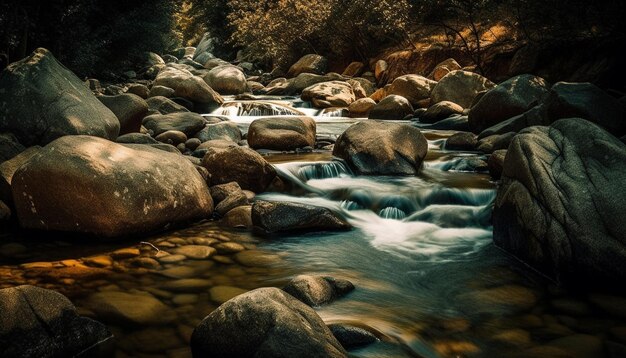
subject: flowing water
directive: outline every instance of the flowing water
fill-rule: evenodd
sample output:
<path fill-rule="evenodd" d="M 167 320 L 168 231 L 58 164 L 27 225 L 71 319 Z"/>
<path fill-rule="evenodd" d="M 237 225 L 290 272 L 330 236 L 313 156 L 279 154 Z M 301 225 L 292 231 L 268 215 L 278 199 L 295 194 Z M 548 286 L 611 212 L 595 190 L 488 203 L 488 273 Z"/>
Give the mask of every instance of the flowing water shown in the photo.
<path fill-rule="evenodd" d="M 186 357 L 190 355 L 187 345 L 193 327 L 220 303 L 241 292 L 264 286 L 281 287 L 297 274 L 320 274 L 349 279 L 357 290 L 330 304 L 315 309 L 327 323 L 341 322 L 367 328 L 380 338 L 380 342 L 349 352 L 358 357 L 510 356 L 522 352 L 522 356 L 576 356 L 579 352 L 620 356 L 612 342 L 625 339 L 624 309 L 622 297 L 564 291 L 493 246 L 490 218 L 497 188 L 488 175 L 469 171 L 466 160 L 485 159 L 476 153 L 446 151 L 441 148 L 450 132 L 425 130 L 430 150 L 420 174 L 414 177 L 358 176 L 326 149 L 305 153 L 272 153 L 266 156 L 290 189 L 286 192 L 260 194 L 257 199 L 306 203 L 327 207 L 348 221 L 355 228 L 349 232 L 289 235 L 263 239 L 249 233 L 222 228 L 213 221 L 150 238 L 139 244 L 87 244 L 61 237 L 40 239 L 42 234 L 8 234 L 0 251 L 4 256 L 0 272 L 3 286 L 28 283 L 56 289 L 69 296 L 83 314 L 108 322 L 116 337 L 99 352 L 102 356 Z M 279 98 L 251 103 L 232 100 L 212 114 L 228 116 L 244 130 L 258 116 L 308 115 L 316 117 L 318 137 L 334 139 L 357 119 L 332 116 L 342 114 L 342 110 L 322 112 L 294 98 Z M 136 296 L 149 295 L 163 302 L 176 317 L 164 324 L 140 322 L 120 323 L 119 316 L 94 304 L 93 292 L 120 292 Z M 209 259 L 192 260 L 176 255 L 162 256 L 165 251 L 175 252 L 180 245 L 213 246 L 219 253 Z"/>

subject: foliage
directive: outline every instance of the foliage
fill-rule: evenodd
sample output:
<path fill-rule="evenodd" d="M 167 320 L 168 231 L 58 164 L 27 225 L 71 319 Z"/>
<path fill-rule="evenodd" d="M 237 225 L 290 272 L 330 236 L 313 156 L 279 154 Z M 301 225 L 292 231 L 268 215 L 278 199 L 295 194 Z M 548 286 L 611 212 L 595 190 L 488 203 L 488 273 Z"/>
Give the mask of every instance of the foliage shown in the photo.
<path fill-rule="evenodd" d="M 166 0 L 147 2 L 136 0 L 55 0 L 49 1 L 27 0 L 6 0 L 0 4 L 0 50 L 10 63 L 26 56 L 36 47 L 47 47 L 68 67 L 81 76 L 101 75 L 110 71 L 123 69 L 131 65 L 128 60 L 140 61 L 145 51 L 163 52 L 166 47 L 173 45 L 171 33 L 173 22 L 173 14 L 178 10 L 178 2 Z"/>

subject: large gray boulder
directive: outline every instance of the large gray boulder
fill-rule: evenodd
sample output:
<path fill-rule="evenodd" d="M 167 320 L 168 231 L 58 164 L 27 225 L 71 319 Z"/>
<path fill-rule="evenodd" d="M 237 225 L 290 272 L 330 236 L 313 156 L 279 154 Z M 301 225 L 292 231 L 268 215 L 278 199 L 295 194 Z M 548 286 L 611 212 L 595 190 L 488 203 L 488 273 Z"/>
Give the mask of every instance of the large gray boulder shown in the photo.
<path fill-rule="evenodd" d="M 314 106 L 318 108 L 339 107 L 346 107 L 356 100 L 352 87 L 349 83 L 341 81 L 331 81 L 329 82 L 324 82 L 313 85 L 304 89 L 301 96 L 302 100 L 307 101 L 311 101 Z"/>
<path fill-rule="evenodd" d="M 261 288 L 238 296 L 226 302 L 206 317 L 195 329 L 191 338 L 191 349 L 194 357 L 224 357 L 289 358 L 301 356 L 325 358 L 346 357 L 345 351 L 313 309 L 278 288 Z"/>
<path fill-rule="evenodd" d="M 202 165 L 207 169 L 210 175 L 212 185 L 226 184 L 232 182 L 237 182 L 242 189 L 252 191 L 257 193 L 265 191 L 276 176 L 276 171 L 262 156 L 253 150 L 243 147 L 229 147 L 227 148 L 209 148 L 202 161 Z"/>
<path fill-rule="evenodd" d="M 143 119 L 143 125 L 148 129 L 152 131 L 154 136 L 156 136 L 162 133 L 173 130 L 183 132 L 189 137 L 194 135 L 205 127 L 205 121 L 203 117 L 197 113 L 187 112 L 177 112 L 163 115 L 159 114 L 156 114 L 148 116 Z"/>
<path fill-rule="evenodd" d="M 291 66 L 287 74 L 287 78 L 296 77 L 303 73 L 324 74 L 326 71 L 328 61 L 325 57 L 315 54 L 309 54 L 302 57 L 295 63 Z"/>
<path fill-rule="evenodd" d="M 626 191 L 622 190 L 626 179 L 626 145 L 599 127 L 583 119 L 562 119 L 547 127 L 531 127 L 518 134 L 509 146 L 504 163 L 502 182 L 498 192 L 493 215 L 494 241 L 497 245 L 550 276 L 580 283 L 586 280 L 597 283 L 606 282 L 613 284 L 626 278 L 626 228 L 623 224 L 623 216 L 626 211 Z"/>
<path fill-rule="evenodd" d="M 249 127 L 247 139 L 251 148 L 256 149 L 291 150 L 308 146 L 314 146 L 316 137 L 316 123 L 312 118 L 306 117 L 274 117 L 270 118 L 261 118 L 253 121 Z"/>
<path fill-rule="evenodd" d="M 160 71 L 155 80 L 152 86 L 163 86 L 171 88 L 175 90 L 175 96 L 185 98 L 193 102 L 212 105 L 219 105 L 223 103 L 223 98 L 216 92 L 204 81 L 202 77 L 196 76 L 188 70 L 179 65 L 169 64 L 164 69 Z"/>
<path fill-rule="evenodd" d="M 79 316 L 73 304 L 64 296 L 57 292 L 37 287 L 24 285 L 0 290 L 0 345 L 3 357 L 56 357 L 89 356 L 89 350 L 110 339 L 112 335 L 104 325 L 91 319 Z"/>
<path fill-rule="evenodd" d="M 302 73 L 296 77 L 291 78 L 281 85 L 277 86 L 280 90 L 278 91 L 269 91 L 270 86 L 268 84 L 268 90 L 267 94 L 273 94 L 277 95 L 281 94 L 288 95 L 295 95 L 303 92 L 303 90 L 318 83 L 334 81 L 341 81 L 346 79 L 340 75 L 335 73 L 331 73 L 324 75 L 319 75 L 311 73 Z"/>
<path fill-rule="evenodd" d="M 209 217 L 213 209 L 213 203 L 206 183 L 191 162 L 178 155 L 144 145 L 131 145 L 125 146 L 92 136 L 66 136 L 56 140 L 40 150 L 14 173 L 11 185 L 17 216 L 22 228 L 86 233 L 106 238 L 148 233 L 179 223 Z"/>
<path fill-rule="evenodd" d="M 133 94 L 126 93 L 114 96 L 99 96 L 98 99 L 114 113 L 120 122 L 120 136 L 129 133 L 136 133 L 140 131 L 142 120 L 148 113 L 148 105 L 145 100 L 138 96 Z"/>
<path fill-rule="evenodd" d="M 333 155 L 345 160 L 352 170 L 359 174 L 374 175 L 415 175 L 419 170 L 428 149 L 428 143 L 420 130 L 412 126 L 403 124 L 368 121 L 355 124 L 348 128 L 337 140 L 334 147 Z"/>
<path fill-rule="evenodd" d="M 408 74 L 396 78 L 392 83 L 387 93 L 404 97 L 410 102 L 413 107 L 419 107 L 422 102 L 429 99 L 431 92 L 437 83 L 437 82 L 415 74 Z"/>
<path fill-rule="evenodd" d="M 445 101 L 451 101 L 465 108 L 470 108 L 475 98 L 479 93 L 493 88 L 496 85 L 486 78 L 478 74 L 461 70 L 457 70 L 449 73 L 442 78 L 434 87 L 431 93 L 431 98 L 434 103 Z"/>
<path fill-rule="evenodd" d="M 542 78 L 537 76 L 525 74 L 511 78 L 499 84 L 485 93 L 471 109 L 469 112 L 469 123 L 473 131 L 478 133 L 489 127 L 508 119 L 521 114 L 540 102 L 545 98 L 548 92 L 548 83 Z"/>
<path fill-rule="evenodd" d="M 239 142 L 242 138 L 242 134 L 239 128 L 236 123 L 228 121 L 223 121 L 223 122 L 212 124 L 207 124 L 203 129 L 196 133 L 195 138 L 198 138 L 201 142 L 205 142 L 213 140 L 227 140 L 235 142 Z"/>
<path fill-rule="evenodd" d="M 252 207 L 252 222 L 256 230 L 262 233 L 269 234 L 284 232 L 307 231 L 338 231 L 351 229 L 351 227 L 346 221 L 339 217 L 327 208 L 297 203 L 281 202 L 256 201 Z"/>
<path fill-rule="evenodd" d="M 0 92 L 2 96 L 0 103 L 0 132 L 10 132 L 16 135 L 21 143 L 26 146 L 48 143 L 61 136 L 83 134 L 97 136 L 113 140 L 119 135 L 120 126 L 117 117 L 95 97 L 80 79 L 56 60 L 48 50 L 39 47 L 30 56 L 8 66 L 0 75 Z"/>
<path fill-rule="evenodd" d="M 222 66 L 217 66 L 210 70 L 207 75 L 204 76 L 204 79 L 210 87 L 222 95 L 236 95 L 248 91 L 248 88 L 245 75 L 240 68 L 232 65 L 220 65 Z"/>
<path fill-rule="evenodd" d="M 371 119 L 394 120 L 400 120 L 404 119 L 408 116 L 413 116 L 414 110 L 410 102 L 404 97 L 397 95 L 388 95 L 373 107 L 370 111 L 368 117 Z"/>

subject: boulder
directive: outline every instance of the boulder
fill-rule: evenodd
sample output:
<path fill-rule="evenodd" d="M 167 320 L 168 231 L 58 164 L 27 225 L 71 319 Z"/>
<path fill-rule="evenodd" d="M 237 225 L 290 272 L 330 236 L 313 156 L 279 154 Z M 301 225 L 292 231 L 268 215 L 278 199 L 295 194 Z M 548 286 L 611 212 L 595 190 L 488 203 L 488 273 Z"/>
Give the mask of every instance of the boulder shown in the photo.
<path fill-rule="evenodd" d="M 146 100 L 150 111 L 155 111 L 160 113 L 164 115 L 173 113 L 184 112 L 189 112 L 188 109 L 165 97 L 161 96 L 154 96 L 156 97 L 151 97 Z"/>
<path fill-rule="evenodd" d="M 488 166 L 489 172 L 493 179 L 497 180 L 501 178 L 502 173 L 505 159 L 507 151 L 506 149 L 501 149 L 499 150 L 495 150 L 489 157 L 488 162 Z"/>
<path fill-rule="evenodd" d="M 255 357 L 259 358 L 270 357 L 280 357 L 287 358 L 305 355 L 312 358 L 346 357 L 347 354 L 314 310 L 277 288 L 260 288 L 235 297 L 222 305 L 206 317 L 195 329 L 191 338 L 191 349 L 194 357 Z"/>
<path fill-rule="evenodd" d="M 369 119 L 400 120 L 404 119 L 408 116 L 412 116 L 414 109 L 408 100 L 401 96 L 395 95 L 388 95 L 371 109 L 369 113 Z"/>
<path fill-rule="evenodd" d="M 439 121 L 450 117 L 454 115 L 459 115 L 463 113 L 463 108 L 455 103 L 448 101 L 443 101 L 435 104 L 431 106 L 422 114 L 419 117 L 420 122 L 425 123 L 435 123 Z"/>
<path fill-rule="evenodd" d="M 247 205 L 248 206 L 240 206 L 233 209 L 227 212 L 221 220 L 220 223 L 223 226 L 234 228 L 242 228 L 250 230 L 254 227 L 253 226 L 251 216 L 251 206 Z"/>
<path fill-rule="evenodd" d="M 17 216 L 23 228 L 87 233 L 102 237 L 115 237 L 147 233 L 167 227 L 177 223 L 209 217 L 213 209 L 213 203 L 205 182 L 193 165 L 179 155 L 173 154 L 144 145 L 135 145 L 131 148 L 96 137 L 86 136 L 67 136 L 58 139 L 43 148 L 14 173 L 11 186 Z"/>
<path fill-rule="evenodd" d="M 360 77 L 356 77 L 348 80 L 348 83 L 351 83 L 358 82 L 365 92 L 365 95 L 368 97 L 372 95 L 376 90 L 376 86 L 370 81 L 367 79 Z"/>
<path fill-rule="evenodd" d="M 475 134 L 467 132 L 459 132 L 449 137 L 446 141 L 444 148 L 448 150 L 471 151 L 475 150 L 478 143 L 477 138 Z"/>
<path fill-rule="evenodd" d="M 212 124 L 207 124 L 203 129 L 196 133 L 195 137 L 201 140 L 201 142 L 205 142 L 213 140 L 226 140 L 231 141 L 236 143 L 242 140 L 242 134 L 239 128 L 236 123 L 228 121 L 223 121 L 223 122 Z"/>
<path fill-rule="evenodd" d="M 90 356 L 90 350 L 110 339 L 112 335 L 104 325 L 89 318 L 79 316 L 75 307 L 65 296 L 54 291 L 32 286 L 23 285 L 0 290 L 0 343 L 3 357 L 57 357 Z"/>
<path fill-rule="evenodd" d="M 551 277 L 581 285 L 585 283 L 598 284 L 606 283 L 614 287 L 614 282 L 621 282 L 626 276 L 626 228 L 623 224 L 623 214 L 626 209 L 626 191 L 621 187 L 626 180 L 626 145 L 599 127 L 584 119 L 562 119 L 547 127 L 531 127 L 519 133 L 509 147 L 504 164 L 501 187 L 499 187 L 493 213 L 494 239 L 495 244 Z"/>
<path fill-rule="evenodd" d="M 439 81 L 449 73 L 457 70 L 461 70 L 462 68 L 454 58 L 450 58 L 438 64 L 437 64 L 433 70 L 427 77 L 435 81 Z"/>
<path fill-rule="evenodd" d="M 318 306 L 329 303 L 355 289 L 355 287 L 350 281 L 331 277 L 304 275 L 299 275 L 292 279 L 282 290 L 290 294 L 302 302 L 310 306 Z"/>
<path fill-rule="evenodd" d="M 350 77 L 354 77 L 358 76 L 362 73 L 365 68 L 365 65 L 361 62 L 351 62 L 345 69 L 342 74 L 344 76 Z"/>
<path fill-rule="evenodd" d="M 210 188 L 211 195 L 213 199 L 216 204 L 224 200 L 229 196 L 236 194 L 243 191 L 237 182 L 231 182 L 229 183 L 215 185 Z"/>
<path fill-rule="evenodd" d="M 174 97 L 175 96 L 175 92 L 172 88 L 164 86 L 158 85 L 153 85 L 150 90 L 148 97 L 153 97 L 162 96 L 168 98 Z"/>
<path fill-rule="evenodd" d="M 544 110 L 544 115 L 550 123 L 563 118 L 577 117 L 586 119 L 601 126 L 614 135 L 619 136 L 626 134 L 626 128 L 625 111 L 618 100 L 591 83 L 575 83 L 559 82 L 552 86 L 548 95 L 543 104 Z"/>
<path fill-rule="evenodd" d="M 378 122 L 373 121 L 369 122 L 360 122 L 351 126 L 338 138 L 333 151 L 333 155 L 345 160 L 352 170 L 359 174 L 374 175 L 414 175 L 418 172 L 427 153 L 428 147 L 427 141 L 418 128 L 404 124 Z"/>
<path fill-rule="evenodd" d="M 146 85 L 142 84 L 137 83 L 129 85 L 129 86 L 126 93 L 136 95 L 143 99 L 148 99 L 150 90 Z"/>
<path fill-rule="evenodd" d="M 176 96 L 188 99 L 193 102 L 212 105 L 219 105 L 223 103 L 222 97 L 216 92 L 200 77 L 194 75 L 189 71 L 180 67 L 176 67 L 172 64 L 168 64 L 164 69 L 159 72 L 153 84 L 157 86 L 164 86 L 174 89 Z"/>
<path fill-rule="evenodd" d="M 157 136 L 162 133 L 167 131 L 174 130 L 185 133 L 188 137 L 192 137 L 199 131 L 205 127 L 205 121 L 203 117 L 197 113 L 185 112 L 177 112 L 163 115 L 159 114 L 156 114 L 145 117 L 142 124 L 148 129 L 152 131 L 154 136 Z"/>
<path fill-rule="evenodd" d="M 308 117 L 273 117 L 271 118 L 262 118 L 254 120 L 251 124 L 248 131 L 247 140 L 250 147 L 254 149 L 293 150 L 308 146 L 314 146 L 316 137 L 316 124 L 314 120 Z"/>
<path fill-rule="evenodd" d="M 223 200 L 218 204 L 216 205 L 215 210 L 220 216 L 223 216 L 230 211 L 235 208 L 249 205 L 247 197 L 243 191 L 239 191 L 230 195 Z"/>
<path fill-rule="evenodd" d="M 476 147 L 476 150 L 485 153 L 491 153 L 496 150 L 504 149 L 508 148 L 516 133 L 512 132 L 510 132 L 503 134 L 493 135 L 479 140 Z"/>
<path fill-rule="evenodd" d="M 206 153 L 202 161 L 202 165 L 209 171 L 211 179 L 211 183 L 215 185 L 229 183 L 234 181 L 238 183 L 242 189 L 252 191 L 256 193 L 263 192 L 275 178 L 276 172 L 274 168 L 258 153 L 248 148 L 240 147 L 230 147 L 226 148 L 208 148 Z"/>
<path fill-rule="evenodd" d="M 238 67 L 231 65 L 223 65 L 212 68 L 204 78 L 208 85 L 220 94 L 225 95 L 236 95 L 248 91 L 248 88 L 245 75 Z"/>
<path fill-rule="evenodd" d="M 469 128 L 467 116 L 463 115 L 453 115 L 448 118 L 439 121 L 432 124 L 420 124 L 419 128 L 427 129 L 444 130 L 465 131 L 469 131 Z"/>
<path fill-rule="evenodd" d="M 369 115 L 369 113 L 374 106 L 376 106 L 376 102 L 370 98 L 363 98 L 357 100 L 350 104 L 348 108 L 350 117 L 355 118 L 367 118 Z"/>
<path fill-rule="evenodd" d="M 324 82 L 313 85 L 304 89 L 301 96 L 302 100 L 307 101 L 311 101 L 314 106 L 318 108 L 339 107 L 348 107 L 355 99 L 355 95 L 351 85 L 342 81 L 333 81 L 329 82 Z"/>
<path fill-rule="evenodd" d="M 374 69 L 374 73 L 377 84 L 382 85 L 386 83 L 387 83 L 387 71 L 389 67 L 387 62 L 384 60 L 378 60 L 375 64 Z"/>
<path fill-rule="evenodd" d="M 155 138 L 158 142 L 170 144 L 176 146 L 181 143 L 185 143 L 187 140 L 187 136 L 183 132 L 175 130 L 168 130 L 156 136 Z"/>
<path fill-rule="evenodd" d="M 415 107 L 419 107 L 421 102 L 430 98 L 431 92 L 437 83 L 422 76 L 411 74 L 398 77 L 392 82 L 391 86 L 387 92 L 389 94 L 398 95 L 405 98 Z"/>
<path fill-rule="evenodd" d="M 323 74 L 326 72 L 328 61 L 325 57 L 315 54 L 309 54 L 302 57 L 294 64 L 290 68 L 287 74 L 288 78 L 296 77 L 302 73 Z"/>
<path fill-rule="evenodd" d="M 459 105 L 464 108 L 469 108 L 473 103 L 475 98 L 479 93 L 493 88 L 496 85 L 486 78 L 478 74 L 461 70 L 451 72 L 446 75 L 436 84 L 431 93 L 431 98 L 434 103 L 445 101 L 450 101 Z"/>
<path fill-rule="evenodd" d="M 374 343 L 378 341 L 378 338 L 373 334 L 365 329 L 359 327 L 338 323 L 340 324 L 330 324 L 328 327 L 334 336 L 345 349 L 353 349 Z"/>
<path fill-rule="evenodd" d="M 0 164 L 5 161 L 9 160 L 16 156 L 25 150 L 25 147 L 19 143 L 18 139 L 11 133 L 0 133 Z"/>
<path fill-rule="evenodd" d="M 360 82 L 353 79 L 350 79 L 346 81 L 352 88 L 353 94 L 354 92 L 355 99 L 359 99 L 368 97 L 368 93 L 367 92 L 362 86 Z"/>
<path fill-rule="evenodd" d="M 341 81 L 345 79 L 340 75 L 335 73 L 331 73 L 324 75 L 320 75 L 309 73 L 303 73 L 294 78 L 290 78 L 283 86 L 282 84 L 277 87 L 282 89 L 278 92 L 271 92 L 268 90 L 267 94 L 274 94 L 295 95 L 301 93 L 305 89 L 318 83 L 334 81 Z"/>
<path fill-rule="evenodd" d="M 127 144 L 158 144 L 159 142 L 155 139 L 149 135 L 140 133 L 130 133 L 121 136 L 116 139 L 116 143 Z"/>
<path fill-rule="evenodd" d="M 48 50 L 39 47 L 30 56 L 8 66 L 0 75 L 0 93 L 4 93 L 0 102 L 0 132 L 10 132 L 16 135 L 20 143 L 26 146 L 48 143 L 61 136 L 83 134 L 101 137 L 114 140 L 118 136 L 120 127 L 119 122 L 115 115 L 95 97 L 79 78 L 58 62 Z"/>
<path fill-rule="evenodd" d="M 120 135 L 139 132 L 142 124 L 142 119 L 148 114 L 148 105 L 145 100 L 136 95 L 126 93 L 114 96 L 99 96 L 98 99 L 114 113 L 120 122 Z"/>
<path fill-rule="evenodd" d="M 7 161 L 0 163 L 0 200 L 3 200 L 7 205 L 12 205 L 13 201 L 11 186 L 14 173 L 25 163 L 36 154 L 40 151 L 41 147 L 39 146 L 33 146 Z"/>
<path fill-rule="evenodd" d="M 205 33 L 198 44 L 191 56 L 195 60 L 200 60 L 199 56 L 210 57 L 215 57 L 210 53 L 214 52 L 214 47 L 215 39 L 211 37 L 210 33 Z"/>
<path fill-rule="evenodd" d="M 252 204 L 252 222 L 256 230 L 265 234 L 270 234 L 284 232 L 307 231 L 338 231 L 351 229 L 350 225 L 327 208 L 297 203 L 257 201 Z"/>
<path fill-rule="evenodd" d="M 474 132 L 478 133 L 489 127 L 508 119 L 521 114 L 540 102 L 544 99 L 548 92 L 548 84 L 543 78 L 532 75 L 519 75 L 501 83 L 495 87 L 487 91 L 469 111 L 469 124 Z"/>

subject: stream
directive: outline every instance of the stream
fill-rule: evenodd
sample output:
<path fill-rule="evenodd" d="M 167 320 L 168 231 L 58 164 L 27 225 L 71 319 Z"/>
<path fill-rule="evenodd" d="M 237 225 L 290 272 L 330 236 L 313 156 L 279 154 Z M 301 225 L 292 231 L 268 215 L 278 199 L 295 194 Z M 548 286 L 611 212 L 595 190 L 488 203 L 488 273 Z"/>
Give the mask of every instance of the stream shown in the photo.
<path fill-rule="evenodd" d="M 351 231 L 334 233 L 323 232 L 262 238 L 248 232 L 224 228 L 210 220 L 134 242 L 88 243 L 58 234 L 42 237 L 42 233 L 3 233 L 0 246 L 0 287 L 29 284 L 55 289 L 68 296 L 83 315 L 107 322 L 116 337 L 91 355 L 122 357 L 189 357 L 188 341 L 194 327 L 218 305 L 237 294 L 260 287 L 283 286 L 298 274 L 318 274 L 348 279 L 357 287 L 351 294 L 316 310 L 326 323 L 345 323 L 363 327 L 377 334 L 378 342 L 349 352 L 356 357 L 400 357 L 511 356 L 513 352 L 535 352 L 531 356 L 552 356 L 556 349 L 586 349 L 606 339 L 625 335 L 626 317 L 623 298 L 596 293 L 564 291 L 493 245 L 490 218 L 497 187 L 488 174 L 468 171 L 467 160 L 486 159 L 480 153 L 443 150 L 444 140 L 455 132 L 424 130 L 430 147 L 420 175 L 413 177 L 355 176 L 343 162 L 333 158 L 329 149 L 318 149 L 299 153 L 261 152 L 291 189 L 281 193 L 268 192 L 258 195 L 256 199 L 304 203 L 327 207 L 348 221 L 354 227 Z M 318 139 L 334 140 L 348 127 L 361 119 L 346 118 L 344 109 L 320 111 L 295 98 L 265 98 L 254 103 L 231 99 L 209 116 L 227 116 L 245 132 L 254 118 L 273 115 L 306 115 L 316 118 Z M 124 305 L 133 305 L 147 295 L 163 303 L 160 314 L 173 318 L 160 322 L 144 317 L 126 317 L 112 309 L 104 309 L 93 294 L 126 292 Z M 206 259 L 193 260 L 183 255 L 161 255 L 186 245 L 215 247 L 218 253 Z M 603 348 L 606 356 L 618 356 Z"/>

